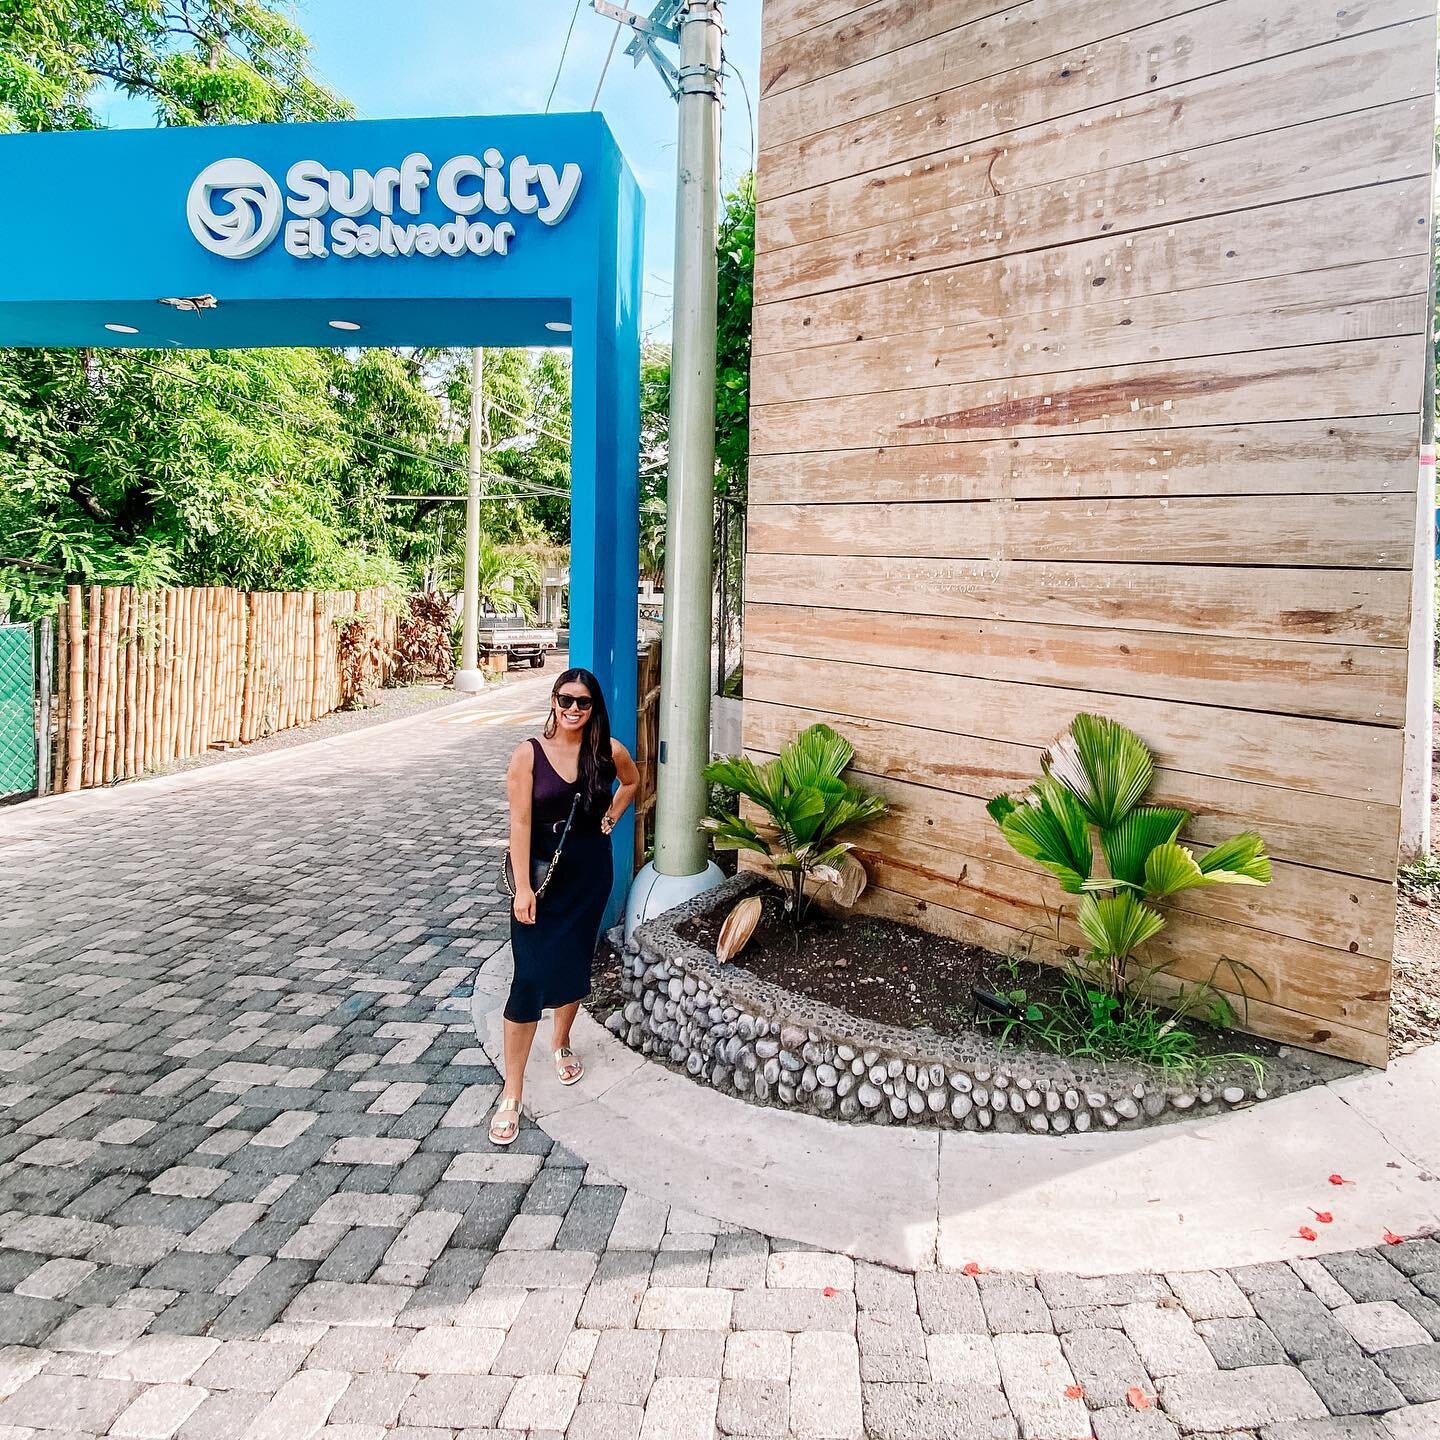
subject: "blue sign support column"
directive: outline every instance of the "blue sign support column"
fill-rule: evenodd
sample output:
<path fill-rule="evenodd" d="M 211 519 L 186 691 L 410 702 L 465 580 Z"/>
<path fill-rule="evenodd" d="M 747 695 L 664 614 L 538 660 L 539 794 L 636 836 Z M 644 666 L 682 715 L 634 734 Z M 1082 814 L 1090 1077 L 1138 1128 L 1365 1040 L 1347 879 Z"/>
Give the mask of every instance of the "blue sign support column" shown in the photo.
<path fill-rule="evenodd" d="M 637 716 L 639 359 L 640 273 L 620 263 L 622 255 L 640 253 L 644 205 L 632 175 L 616 173 L 617 223 L 607 247 L 609 262 L 596 266 L 597 285 L 592 313 L 575 321 L 572 352 L 572 436 L 571 663 L 592 669 L 602 681 L 608 701 L 613 735 L 634 752 Z M 630 884 L 634 818 L 632 809 L 615 831 L 616 877 L 607 924 L 619 920 Z M 580 456 L 593 457 L 593 472 L 582 485 L 577 468 Z M 602 337 L 615 337 L 612 345 L 599 344 Z"/>
<path fill-rule="evenodd" d="M 195 348 L 283 346 L 570 346 L 572 350 L 572 658 L 595 671 L 607 691 L 614 734 L 629 746 L 635 739 L 639 314 L 643 200 L 602 117 L 583 113 L 0 136 L 0 346 Z M 616 837 L 617 875 L 610 920 L 619 918 L 630 877 L 633 835 L 628 822 Z"/>

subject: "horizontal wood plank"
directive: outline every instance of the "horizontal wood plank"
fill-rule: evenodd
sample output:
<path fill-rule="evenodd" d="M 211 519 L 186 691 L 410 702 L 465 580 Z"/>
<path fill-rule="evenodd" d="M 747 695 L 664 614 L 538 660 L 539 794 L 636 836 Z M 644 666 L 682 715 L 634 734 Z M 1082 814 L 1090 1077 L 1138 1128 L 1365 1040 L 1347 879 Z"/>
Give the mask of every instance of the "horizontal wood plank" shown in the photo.
<path fill-rule="evenodd" d="M 757 243 L 768 249 L 825 241 L 903 216 L 910 220 L 996 195 L 1077 180 L 1085 175 L 1270 132 L 1278 113 L 1292 126 L 1430 94 L 1434 60 L 1422 39 L 1433 32 L 1433 22 L 1417 20 L 1390 30 L 1366 33 L 1252 65 L 1233 55 L 1239 68 L 1054 121 L 962 142 L 937 154 L 871 169 L 864 155 L 851 154 L 852 174 L 760 202 L 757 212 Z M 1260 35 L 1252 29 L 1247 35 L 1262 49 Z M 1248 0 L 1259 10 L 1264 0 Z"/>
<path fill-rule="evenodd" d="M 780 365 L 758 367 L 752 383 L 752 404 L 759 405 L 973 382 L 980 380 L 1200 357 L 1215 354 L 1425 333 L 1427 301 L 1425 256 L 1417 255 L 1324 271 L 1275 277 L 990 320 L 800 350 Z"/>
<path fill-rule="evenodd" d="M 905 616 L 947 616 L 1060 626 L 1110 627 L 1125 635 L 1136 629 L 1171 635 L 1233 636 L 1272 641 L 1319 640 L 1362 646 L 1405 646 L 1408 625 L 1409 577 L 1405 571 L 1242 568 L 1230 567 L 857 556 L 838 564 L 832 556 L 752 554 L 747 558 L 746 595 L 748 604 L 804 606 Z"/>
<path fill-rule="evenodd" d="M 839 717 L 865 718 L 1040 747 L 1049 745 L 1080 711 L 1105 714 L 1136 731 L 1165 768 L 1324 795 L 1399 805 L 1402 730 L 1279 714 L 1267 715 L 1202 705 L 1178 705 L 1146 698 L 945 675 L 918 677 L 902 669 L 769 655 L 746 647 L 744 658 L 746 700 L 791 704 L 802 697 L 808 707 Z"/>
<path fill-rule="evenodd" d="M 1279 146 L 1271 135 L 1253 136 L 958 204 L 949 209 L 911 218 L 901 213 L 865 228 L 811 243 L 776 249 L 756 246 L 755 298 L 761 304 L 1004 255 L 1017 248 L 1039 249 L 1315 195 L 1362 188 L 1427 173 L 1428 157 L 1416 158 L 1415 134 L 1429 129 L 1434 105 L 1428 100 L 1404 101 L 1294 127 Z"/>
<path fill-rule="evenodd" d="M 1418 429 L 1418 399 L 1423 372 L 1423 347 L 1402 337 L 1103 367 L 1052 375 L 1030 376 L 757 406 L 752 411 L 752 450 L 762 455 L 814 449 L 824 444 L 835 449 L 924 444 L 959 438 L 991 439 L 1054 432 L 1123 431 L 1385 415 Z"/>
<path fill-rule="evenodd" d="M 886 502 L 840 505 L 751 505 L 748 520 L 748 545 L 752 553 L 930 558 L 1012 559 L 1079 562 L 1144 563 L 1145 556 L 1170 564 L 1406 569 L 1410 566 L 1415 509 L 1409 496 L 1379 495 L 1126 497 L 1113 499 L 956 502 Z"/>
<path fill-rule="evenodd" d="M 877 447 L 753 456 L 748 490 L 752 504 L 846 504 L 884 498 L 896 502 L 919 502 L 1243 495 L 1414 493 L 1418 460 L 1419 432 L 1391 415 L 1353 418 L 982 440 L 956 440 L 925 446 Z"/>
<path fill-rule="evenodd" d="M 854 62 L 810 81 L 760 98 L 760 125 L 765 149 L 787 144 L 807 135 L 935 95 L 1117 36 L 1139 32 L 1169 18 L 1207 8 L 1193 0 L 1035 0 L 915 41 L 901 48 L 858 53 Z M 1301 0 L 1281 0 L 1272 13 L 1276 37 L 1306 23 L 1304 15 L 1315 8 Z M 1187 73 L 1172 62 L 1160 82 L 1160 71 L 1151 65 L 1158 83 L 1173 84 Z M 1203 24 L 1170 41 L 1195 41 Z M 1289 48 L 1282 38 L 1275 39 L 1276 49 Z M 1051 83 L 1065 89 L 1065 77 Z M 822 56 L 815 64 L 829 64 Z"/>
<path fill-rule="evenodd" d="M 1375 0 L 1337 20 L 1334 12 L 1306 4 L 1291 8 L 1281 25 L 1274 25 L 1275 9 L 1259 0 L 1228 0 L 1174 17 L 1152 13 L 1142 28 L 1116 32 L 1100 20 L 1105 37 L 1066 44 L 1040 58 L 981 76 L 950 70 L 929 93 L 914 98 L 899 91 L 874 96 L 882 107 L 845 120 L 825 112 L 801 118 L 787 138 L 774 121 L 776 102 L 762 97 L 758 191 L 761 201 L 899 163 L 914 162 L 962 142 L 975 143 L 995 135 L 1083 114 L 1099 107 L 1178 90 L 1200 78 L 1424 16 L 1425 5 L 1411 0 Z M 1072 7 L 1062 6 L 1060 33 L 1075 36 L 1089 17 L 1065 18 Z M 813 64 L 827 67 L 832 61 L 815 48 Z M 891 65 L 917 56 L 892 56 Z M 880 12 L 870 11 L 872 25 L 879 24 Z"/>
<path fill-rule="evenodd" d="M 969 943 L 979 943 L 999 953 L 1011 953 L 1043 963 L 1063 963 L 1068 958 L 1061 947 L 1045 935 L 1023 930 L 876 886 L 867 891 L 856 908 L 860 913 L 881 916 Z M 1332 1019 L 1321 1019 L 1253 998 L 1247 1000 L 1222 984 L 1218 987 L 1234 1007 L 1242 1027 L 1280 1042 L 1323 1051 L 1370 1065 L 1384 1065 L 1389 1054 L 1386 1036 Z M 1174 984 L 1156 976 L 1156 988 L 1173 994 Z"/>
<path fill-rule="evenodd" d="M 1290 713 L 1367 724 L 1404 725 L 1407 657 L 1404 649 L 1286 640 L 1257 640 L 1129 629 L 1068 626 L 751 602 L 744 611 L 745 645 L 767 654 L 909 669 L 919 684 L 924 674 L 960 675 L 1249 710 Z"/>
<path fill-rule="evenodd" d="M 1272 856 L 1308 868 L 1390 882 L 1395 876 L 1399 831 L 1397 806 L 1331 797 L 1202 775 L 1161 766 L 1156 772 L 1154 803 L 1185 807 L 1194 817 L 1188 832 L 1200 843 L 1212 845 L 1243 829 L 1261 833 Z M 869 783 L 905 783 L 933 793 L 938 808 L 949 794 L 970 796 L 983 803 L 997 794 L 1022 791 L 1038 774 L 1043 746 L 928 729 L 891 721 L 836 715 L 818 709 L 801 679 L 785 703 L 745 698 L 742 740 L 747 750 L 775 753 L 804 727 L 822 721 L 837 725 L 856 749 L 855 772 Z M 1343 879 L 1318 882 L 1344 885 Z"/>
<path fill-rule="evenodd" d="M 1003 319 L 1015 325 L 1024 316 L 1071 310 L 1081 306 L 1170 295 L 1193 289 L 1366 263 L 1377 257 L 1418 257 L 1427 264 L 1429 177 L 1423 176 L 1375 186 L 1365 192 L 1366 227 L 1352 225 L 1356 202 L 1354 193 L 1330 194 L 1264 205 L 1247 212 L 1242 231 L 1230 215 L 1209 216 L 1149 230 L 1036 249 L 762 305 L 755 310 L 753 344 L 755 357 Z M 762 382 L 768 369 L 757 362 L 754 377 Z M 1312 281 L 1323 292 L 1323 274 Z"/>
<path fill-rule="evenodd" d="M 762 37 L 767 47 L 779 40 L 807 32 L 840 18 L 883 6 L 887 0 L 762 0 Z"/>
<path fill-rule="evenodd" d="M 1004 10 L 1032 6 L 1036 0 L 899 0 L 885 5 L 869 5 L 812 25 L 799 34 L 774 34 L 763 49 L 758 90 L 763 98 L 815 81 L 909 45 L 925 42 L 959 27 Z"/>

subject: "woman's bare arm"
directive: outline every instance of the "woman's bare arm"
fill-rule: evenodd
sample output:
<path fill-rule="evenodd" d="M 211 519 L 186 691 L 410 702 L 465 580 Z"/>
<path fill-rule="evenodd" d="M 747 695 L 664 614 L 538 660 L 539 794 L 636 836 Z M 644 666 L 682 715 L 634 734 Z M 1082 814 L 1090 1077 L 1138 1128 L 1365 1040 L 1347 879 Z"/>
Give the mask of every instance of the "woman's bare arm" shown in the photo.
<path fill-rule="evenodd" d="M 509 852 L 515 880 L 514 915 L 519 922 L 532 925 L 535 920 L 536 897 L 531 884 L 530 865 L 534 762 L 533 747 L 526 741 L 518 746 L 513 753 L 507 771 L 507 794 L 510 820 L 509 837 Z"/>
<path fill-rule="evenodd" d="M 611 832 L 633 800 L 638 788 L 640 777 L 638 769 L 625 746 L 618 741 L 612 739 L 612 757 L 615 764 L 619 784 L 601 825 L 607 835 Z"/>

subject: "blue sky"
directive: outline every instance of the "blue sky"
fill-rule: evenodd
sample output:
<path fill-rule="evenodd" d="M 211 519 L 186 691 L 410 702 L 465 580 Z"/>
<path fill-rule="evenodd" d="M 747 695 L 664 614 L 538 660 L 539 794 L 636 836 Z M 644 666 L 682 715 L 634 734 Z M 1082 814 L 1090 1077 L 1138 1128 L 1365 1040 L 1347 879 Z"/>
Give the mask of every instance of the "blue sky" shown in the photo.
<path fill-rule="evenodd" d="M 320 78 L 354 102 L 362 118 L 542 111 L 554 77 L 575 0 L 351 0 L 296 0 L 295 13 L 314 43 L 313 61 Z M 623 53 L 628 31 L 618 44 L 598 101 L 645 192 L 647 208 L 645 326 L 658 337 L 668 337 L 672 290 L 675 106 L 650 63 L 637 70 Z M 582 0 L 552 110 L 589 110 L 615 26 Z M 728 60 L 743 75 L 753 101 L 758 87 L 760 0 L 730 0 L 726 7 Z M 728 75 L 722 163 L 727 182 L 749 169 L 752 129 L 741 87 Z M 108 124 L 118 127 L 153 124 L 148 107 L 118 96 L 97 106 Z"/>

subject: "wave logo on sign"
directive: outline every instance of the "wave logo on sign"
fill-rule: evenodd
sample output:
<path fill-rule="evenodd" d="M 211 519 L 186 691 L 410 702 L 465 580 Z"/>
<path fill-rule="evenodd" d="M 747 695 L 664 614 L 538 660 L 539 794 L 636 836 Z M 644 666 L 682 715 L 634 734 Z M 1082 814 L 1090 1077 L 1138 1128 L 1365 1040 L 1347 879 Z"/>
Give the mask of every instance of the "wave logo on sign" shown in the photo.
<path fill-rule="evenodd" d="M 244 259 L 264 249 L 279 232 L 284 210 L 283 194 L 277 182 L 261 167 L 246 159 L 228 158 L 209 164 L 194 180 L 187 196 L 187 216 L 191 231 L 203 246 L 216 254 L 229 259 Z"/>

